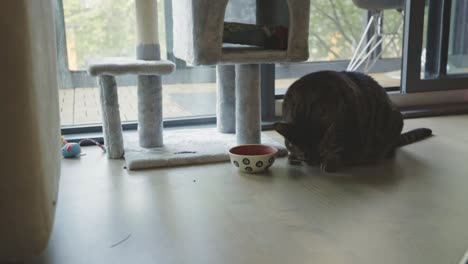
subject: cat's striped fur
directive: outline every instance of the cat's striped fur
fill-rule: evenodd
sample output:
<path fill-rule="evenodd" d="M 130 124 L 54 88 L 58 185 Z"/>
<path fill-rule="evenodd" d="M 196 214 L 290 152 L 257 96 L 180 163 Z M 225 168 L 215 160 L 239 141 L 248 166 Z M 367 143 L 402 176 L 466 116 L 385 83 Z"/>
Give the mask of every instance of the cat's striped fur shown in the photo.
<path fill-rule="evenodd" d="M 420 140 L 431 135 L 432 131 L 426 128 L 418 129 L 401 134 L 403 126 L 403 118 L 401 113 L 391 101 L 382 87 L 373 79 L 367 75 L 355 72 L 320 71 L 304 76 L 291 85 L 285 95 L 283 103 L 283 114 L 284 122 L 276 123 L 274 128 L 285 137 L 286 145 L 290 152 L 290 161 L 304 160 L 309 164 L 319 165 L 323 171 L 333 171 L 344 165 L 352 165 L 370 163 L 392 156 L 397 147 Z"/>

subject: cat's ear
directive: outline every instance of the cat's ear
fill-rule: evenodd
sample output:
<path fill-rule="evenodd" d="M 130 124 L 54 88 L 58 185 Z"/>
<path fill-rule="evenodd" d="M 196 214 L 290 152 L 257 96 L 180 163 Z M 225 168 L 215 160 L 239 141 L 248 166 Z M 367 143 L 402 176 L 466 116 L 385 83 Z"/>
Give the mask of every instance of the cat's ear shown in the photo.
<path fill-rule="evenodd" d="M 291 125 L 287 123 L 283 122 L 277 122 L 276 124 L 275 122 L 273 126 L 276 131 L 284 137 L 288 139 L 291 133 Z"/>

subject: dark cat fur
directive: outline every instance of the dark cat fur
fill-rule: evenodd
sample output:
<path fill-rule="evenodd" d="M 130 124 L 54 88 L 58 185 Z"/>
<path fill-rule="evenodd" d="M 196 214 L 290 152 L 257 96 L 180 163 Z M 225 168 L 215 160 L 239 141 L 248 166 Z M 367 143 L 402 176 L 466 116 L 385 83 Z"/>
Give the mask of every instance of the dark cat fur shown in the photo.
<path fill-rule="evenodd" d="M 303 161 L 310 165 L 319 165 L 323 171 L 335 171 L 344 166 L 372 163 L 392 156 L 397 147 L 415 142 L 431 135 L 433 131 L 425 128 L 417 129 L 401 134 L 403 126 L 403 118 L 401 113 L 391 101 L 383 88 L 371 77 L 362 73 L 350 72 L 321 71 L 305 75 L 291 85 L 285 95 L 283 103 L 283 115 L 284 121 L 274 125 L 276 131 L 284 136 L 286 145 L 290 153 L 290 159 L 291 163 Z"/>

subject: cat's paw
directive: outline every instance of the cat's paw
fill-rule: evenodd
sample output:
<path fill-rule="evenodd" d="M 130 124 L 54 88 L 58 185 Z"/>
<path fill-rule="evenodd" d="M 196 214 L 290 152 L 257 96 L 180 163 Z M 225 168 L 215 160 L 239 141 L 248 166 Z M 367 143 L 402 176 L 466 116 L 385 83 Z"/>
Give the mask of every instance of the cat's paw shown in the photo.
<path fill-rule="evenodd" d="M 335 172 L 341 167 L 341 162 L 338 160 L 340 159 L 329 159 L 325 161 L 320 163 L 320 170 L 324 172 L 330 173 Z"/>

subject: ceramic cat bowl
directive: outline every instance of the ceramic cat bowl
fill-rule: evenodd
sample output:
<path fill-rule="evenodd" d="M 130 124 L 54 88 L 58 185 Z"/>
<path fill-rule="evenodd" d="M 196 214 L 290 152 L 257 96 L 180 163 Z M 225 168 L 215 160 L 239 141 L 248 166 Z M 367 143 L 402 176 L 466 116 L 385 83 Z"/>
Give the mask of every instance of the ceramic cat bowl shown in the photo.
<path fill-rule="evenodd" d="M 245 145 L 241 145 L 231 148 L 229 152 L 231 163 L 241 171 L 248 173 L 257 173 L 262 172 L 272 166 L 275 160 L 275 156 L 278 151 L 276 148 L 267 145 L 257 144 L 249 144 Z"/>

